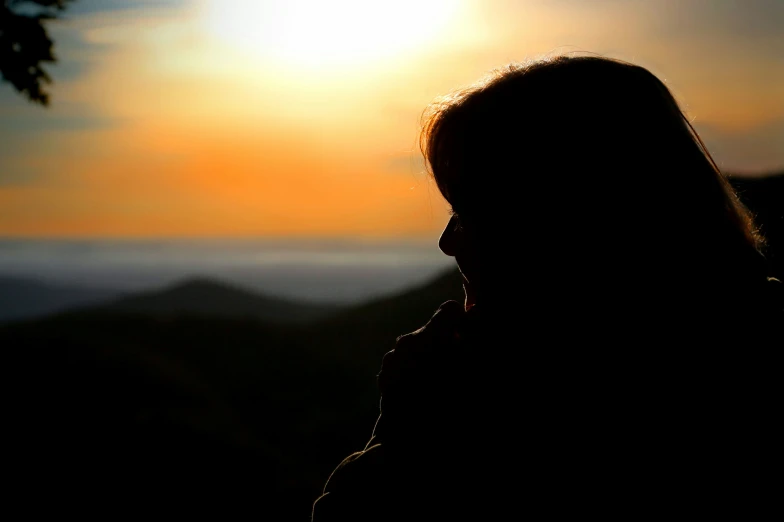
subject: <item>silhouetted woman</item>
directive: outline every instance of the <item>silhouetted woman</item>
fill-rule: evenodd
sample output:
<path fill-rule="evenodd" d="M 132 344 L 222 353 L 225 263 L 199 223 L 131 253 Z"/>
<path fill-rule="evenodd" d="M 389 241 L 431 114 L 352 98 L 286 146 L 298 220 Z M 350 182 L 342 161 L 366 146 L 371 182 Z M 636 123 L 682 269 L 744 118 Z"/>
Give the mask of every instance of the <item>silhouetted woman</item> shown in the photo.
<path fill-rule="evenodd" d="M 772 505 L 777 492 L 771 473 L 780 469 L 781 365 L 778 358 L 782 348 L 780 283 L 768 278 L 758 230 L 664 83 L 642 67 L 606 58 L 562 56 L 498 69 L 482 82 L 438 100 L 424 113 L 421 146 L 437 185 L 454 213 L 440 239 L 440 248 L 455 259 L 464 277 L 465 303 L 446 302 L 424 328 L 398 339 L 397 348 L 385 356 L 379 378 L 382 411 L 368 446 L 339 465 L 314 508 L 314 520 L 497 520 L 509 518 L 559 518 L 577 515 L 627 519 L 742 514 L 745 519 Z"/>

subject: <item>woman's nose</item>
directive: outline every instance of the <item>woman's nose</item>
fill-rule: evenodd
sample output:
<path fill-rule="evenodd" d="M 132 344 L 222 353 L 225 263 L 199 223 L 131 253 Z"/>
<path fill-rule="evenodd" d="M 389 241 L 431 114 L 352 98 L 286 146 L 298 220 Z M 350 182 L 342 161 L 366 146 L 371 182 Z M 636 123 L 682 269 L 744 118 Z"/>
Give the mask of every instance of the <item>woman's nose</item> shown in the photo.
<path fill-rule="evenodd" d="M 457 246 L 459 232 L 458 231 L 459 226 L 456 217 L 452 217 L 447 224 L 440 237 L 438 245 L 441 251 L 448 256 L 454 257 L 457 251 L 458 245 Z"/>

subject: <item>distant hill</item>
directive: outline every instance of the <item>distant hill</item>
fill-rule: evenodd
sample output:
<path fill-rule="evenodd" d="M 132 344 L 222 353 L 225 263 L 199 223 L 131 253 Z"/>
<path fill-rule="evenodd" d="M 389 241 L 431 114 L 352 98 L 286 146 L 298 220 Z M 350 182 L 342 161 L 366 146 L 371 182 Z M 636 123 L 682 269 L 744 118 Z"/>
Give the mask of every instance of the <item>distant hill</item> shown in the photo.
<path fill-rule="evenodd" d="M 122 293 L 118 290 L 81 288 L 45 283 L 30 279 L 0 276 L 0 323 L 11 321 L 36 318 L 75 308 L 100 304 L 116 298 Z"/>
<path fill-rule="evenodd" d="M 384 352 L 394 347 L 395 337 L 423 325 L 443 300 L 461 298 L 460 276 L 454 269 L 426 285 L 306 324 L 283 324 L 246 317 L 191 314 L 151 314 L 159 301 L 208 298 L 219 304 L 218 293 L 236 299 L 238 292 L 204 281 L 192 282 L 157 293 L 122 300 L 109 306 L 0 326 L 0 346 L 4 347 L 0 378 L 14 395 L 6 412 L 6 439 L 20 457 L 5 464 L 21 481 L 41 469 L 79 469 L 85 479 L 73 483 L 62 476 L 51 490 L 78 499 L 81 491 L 144 511 L 161 507 L 198 515 L 208 506 L 282 521 L 307 519 L 312 504 L 330 471 L 345 455 L 366 443 L 379 409 L 375 378 Z M 246 294 L 248 306 L 259 306 L 258 296 Z"/>
<path fill-rule="evenodd" d="M 231 284 L 204 278 L 194 278 L 154 291 L 132 295 L 87 311 L 85 313 L 132 314 L 170 317 L 184 315 L 221 318 L 253 318 L 276 323 L 301 323 L 323 319 L 333 315 L 344 308 L 337 305 L 303 303 L 285 299 L 268 297 Z"/>

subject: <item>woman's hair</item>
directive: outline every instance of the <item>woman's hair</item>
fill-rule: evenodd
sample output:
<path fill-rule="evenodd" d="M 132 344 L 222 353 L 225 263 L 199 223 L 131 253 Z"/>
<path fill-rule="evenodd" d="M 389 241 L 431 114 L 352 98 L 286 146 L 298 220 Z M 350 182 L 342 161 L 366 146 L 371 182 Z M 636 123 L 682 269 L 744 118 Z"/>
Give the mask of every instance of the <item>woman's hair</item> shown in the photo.
<path fill-rule="evenodd" d="M 554 243 L 575 241 L 593 245 L 614 245 L 618 250 L 655 252 L 659 261 L 678 257 L 704 270 L 738 257 L 754 257 L 762 239 L 748 210 L 741 203 L 665 84 L 645 68 L 618 60 L 594 56 L 560 56 L 523 63 L 514 63 L 495 70 L 480 82 L 434 101 L 423 113 L 420 146 L 438 188 L 455 213 L 483 233 L 503 227 L 506 220 L 523 221 L 526 232 Z"/>

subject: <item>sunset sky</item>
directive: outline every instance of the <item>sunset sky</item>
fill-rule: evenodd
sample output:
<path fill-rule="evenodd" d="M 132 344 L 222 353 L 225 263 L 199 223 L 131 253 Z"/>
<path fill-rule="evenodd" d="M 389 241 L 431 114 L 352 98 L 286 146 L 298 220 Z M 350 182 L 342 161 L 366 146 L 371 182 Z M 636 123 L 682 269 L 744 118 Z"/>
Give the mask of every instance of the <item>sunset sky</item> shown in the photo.
<path fill-rule="evenodd" d="M 386 2 L 335 0 L 77 0 L 51 28 L 59 63 L 47 68 L 53 78 L 51 108 L 29 104 L 6 83 L 0 83 L 0 237 L 302 237 L 429 238 L 437 235 L 445 221 L 445 204 L 425 175 L 416 144 L 418 119 L 424 107 L 435 97 L 472 82 L 497 65 L 556 52 L 591 51 L 642 64 L 667 82 L 725 171 L 752 174 L 784 169 L 784 2 L 777 0 L 551 0 L 398 0 Z"/>

